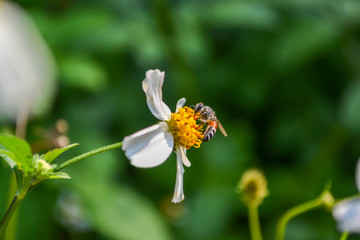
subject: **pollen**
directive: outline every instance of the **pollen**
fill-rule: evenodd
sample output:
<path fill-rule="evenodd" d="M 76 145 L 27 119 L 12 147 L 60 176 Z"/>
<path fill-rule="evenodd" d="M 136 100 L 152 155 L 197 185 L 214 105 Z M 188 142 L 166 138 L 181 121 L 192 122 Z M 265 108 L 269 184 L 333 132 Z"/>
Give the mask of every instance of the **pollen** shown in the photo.
<path fill-rule="evenodd" d="M 175 113 L 172 113 L 171 118 L 167 123 L 172 134 L 174 138 L 174 143 L 182 146 L 189 150 L 192 147 L 199 148 L 202 142 L 202 125 L 197 124 L 196 120 L 198 117 L 194 112 L 194 110 L 188 107 L 184 107 L 179 109 L 179 111 Z"/>

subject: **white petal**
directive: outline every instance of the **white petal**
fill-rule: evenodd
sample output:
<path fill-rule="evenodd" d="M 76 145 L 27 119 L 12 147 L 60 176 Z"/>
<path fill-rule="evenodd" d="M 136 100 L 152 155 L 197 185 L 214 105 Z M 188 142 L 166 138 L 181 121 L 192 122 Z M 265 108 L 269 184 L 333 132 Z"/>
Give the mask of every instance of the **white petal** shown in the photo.
<path fill-rule="evenodd" d="M 174 192 L 172 200 L 173 203 L 177 203 L 181 202 L 184 198 L 183 187 L 183 178 L 184 170 L 182 161 L 181 157 L 180 148 L 177 148 L 176 155 L 177 153 L 177 167 L 176 180 Z"/>
<path fill-rule="evenodd" d="M 161 164 L 168 158 L 172 151 L 174 142 L 172 134 L 169 132 L 167 124 L 164 122 L 160 122 L 160 123 L 149 127 L 139 131 L 131 135 L 124 138 L 122 148 L 125 152 L 125 154 L 130 160 L 132 165 L 142 168 L 148 168 L 157 166 Z"/>
<path fill-rule="evenodd" d="M 359 191 L 360 193 L 360 160 L 359 158 L 356 168 L 356 184 Z"/>
<path fill-rule="evenodd" d="M 358 197 L 357 199 L 345 200 L 340 202 L 335 205 L 332 211 L 335 219 L 338 223 L 338 227 L 339 231 L 343 232 L 360 233 L 360 200 Z"/>
<path fill-rule="evenodd" d="M 182 161 L 185 166 L 190 167 L 191 165 L 191 164 L 186 155 L 186 150 L 185 148 L 180 146 L 179 148 L 180 150 L 180 156 Z"/>
<path fill-rule="evenodd" d="M 39 116 L 51 107 L 56 92 L 57 82 L 56 65 L 53 56 L 41 35 L 33 20 L 27 11 L 13 1 L 0 1 L 0 101 L 0 110 L 1 114 L 0 118 L 7 121 L 17 119 L 18 114 L 25 115 Z"/>
<path fill-rule="evenodd" d="M 146 72 L 146 77 L 143 82 L 142 85 L 144 91 L 146 95 L 147 103 L 148 106 L 153 115 L 160 120 L 168 121 L 171 117 L 171 112 L 169 108 L 162 100 L 162 87 L 165 73 L 158 70 L 150 70 Z"/>
<path fill-rule="evenodd" d="M 176 111 L 174 112 L 178 112 L 178 110 L 184 106 L 186 101 L 186 99 L 185 98 L 181 98 L 177 103 L 176 107 Z"/>

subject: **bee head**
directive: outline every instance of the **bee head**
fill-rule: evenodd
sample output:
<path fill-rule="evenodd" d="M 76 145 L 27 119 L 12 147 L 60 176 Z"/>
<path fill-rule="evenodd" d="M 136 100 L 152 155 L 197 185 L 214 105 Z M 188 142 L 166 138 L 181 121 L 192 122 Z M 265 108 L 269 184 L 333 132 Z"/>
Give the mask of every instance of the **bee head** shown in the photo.
<path fill-rule="evenodd" d="M 204 105 L 201 101 L 199 104 L 198 102 L 194 108 L 194 112 L 197 113 L 204 107 Z"/>

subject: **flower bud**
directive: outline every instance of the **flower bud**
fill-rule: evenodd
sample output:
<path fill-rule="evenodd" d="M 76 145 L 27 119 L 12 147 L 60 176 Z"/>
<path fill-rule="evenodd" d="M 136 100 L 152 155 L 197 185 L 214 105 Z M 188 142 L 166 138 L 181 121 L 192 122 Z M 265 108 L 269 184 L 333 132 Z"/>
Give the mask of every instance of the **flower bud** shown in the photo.
<path fill-rule="evenodd" d="M 36 159 L 35 169 L 34 170 L 33 174 L 32 185 L 34 185 L 48 178 L 49 173 L 53 170 L 50 164 L 44 160 L 39 158 L 40 159 Z"/>
<path fill-rule="evenodd" d="M 251 207 L 256 207 L 260 205 L 265 197 L 267 196 L 269 192 L 267 188 L 267 182 L 265 177 L 262 172 L 256 169 L 250 169 L 245 172 L 239 182 L 237 186 L 237 190 L 240 192 L 242 201 L 243 201 L 246 206 Z"/>
<path fill-rule="evenodd" d="M 37 159 L 36 162 L 36 169 L 40 172 L 47 172 L 51 169 L 52 169 L 49 163 L 42 159 Z"/>

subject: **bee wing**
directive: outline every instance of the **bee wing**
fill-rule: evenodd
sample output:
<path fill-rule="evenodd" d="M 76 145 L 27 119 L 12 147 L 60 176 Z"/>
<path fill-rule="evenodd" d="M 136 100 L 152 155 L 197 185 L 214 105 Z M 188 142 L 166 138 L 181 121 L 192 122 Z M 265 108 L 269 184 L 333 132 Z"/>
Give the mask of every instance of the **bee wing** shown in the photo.
<path fill-rule="evenodd" d="M 226 137 L 227 137 L 227 134 L 224 128 L 218 119 L 216 118 L 215 120 L 218 125 L 218 127 L 221 133 Z"/>

